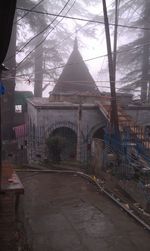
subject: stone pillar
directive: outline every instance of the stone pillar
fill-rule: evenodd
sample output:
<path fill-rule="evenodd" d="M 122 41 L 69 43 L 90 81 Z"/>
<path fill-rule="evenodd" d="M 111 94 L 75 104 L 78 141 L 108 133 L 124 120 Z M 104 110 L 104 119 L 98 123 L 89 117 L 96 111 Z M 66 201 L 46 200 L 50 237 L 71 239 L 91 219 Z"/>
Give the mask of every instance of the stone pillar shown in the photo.
<path fill-rule="evenodd" d="M 77 122 L 77 152 L 76 159 L 77 161 L 81 161 L 81 126 L 82 112 L 82 107 L 80 102 L 78 109 Z"/>

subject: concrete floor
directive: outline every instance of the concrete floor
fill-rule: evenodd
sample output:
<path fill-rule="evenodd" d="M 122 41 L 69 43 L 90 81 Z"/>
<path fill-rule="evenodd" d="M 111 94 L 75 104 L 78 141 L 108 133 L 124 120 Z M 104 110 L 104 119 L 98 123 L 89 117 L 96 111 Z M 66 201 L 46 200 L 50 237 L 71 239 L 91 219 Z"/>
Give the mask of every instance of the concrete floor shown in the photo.
<path fill-rule="evenodd" d="M 22 202 L 24 206 L 25 214 L 25 218 L 29 241 L 32 246 L 32 250 L 37 251 L 150 251 L 150 234 L 140 226 L 107 198 L 97 192 L 95 187 L 87 181 L 77 176 L 70 175 L 21 173 L 19 175 L 25 187 L 25 194 Z"/>

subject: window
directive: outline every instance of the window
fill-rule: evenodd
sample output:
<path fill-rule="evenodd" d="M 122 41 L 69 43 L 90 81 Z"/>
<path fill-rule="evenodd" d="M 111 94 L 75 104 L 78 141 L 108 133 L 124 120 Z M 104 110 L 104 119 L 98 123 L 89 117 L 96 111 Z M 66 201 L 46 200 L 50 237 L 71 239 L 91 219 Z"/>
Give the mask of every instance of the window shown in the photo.
<path fill-rule="evenodd" d="M 22 113 L 22 105 L 15 105 L 15 113 Z"/>

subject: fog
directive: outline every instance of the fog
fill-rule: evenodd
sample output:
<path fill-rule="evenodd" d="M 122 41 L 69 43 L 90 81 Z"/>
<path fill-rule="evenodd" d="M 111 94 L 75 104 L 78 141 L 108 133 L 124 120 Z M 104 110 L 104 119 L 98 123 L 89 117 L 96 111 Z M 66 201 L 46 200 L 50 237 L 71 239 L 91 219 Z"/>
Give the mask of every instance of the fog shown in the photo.
<path fill-rule="evenodd" d="M 14 25 L 16 40 L 16 55 L 12 64 L 10 58 L 14 54 L 9 49 L 5 64 L 9 66 L 11 78 L 14 77 L 13 67 L 16 59 L 16 90 L 31 90 L 33 93 L 37 77 L 42 82 L 43 90 L 42 96 L 47 96 L 54 86 L 62 71 L 63 67 L 67 61 L 72 50 L 75 37 L 77 37 L 79 50 L 89 69 L 100 91 L 109 91 L 110 87 L 109 81 L 107 53 L 102 5 L 102 1 L 75 1 L 71 0 L 66 2 L 64 1 L 50 1 L 46 0 L 40 1 L 26 1 L 18 0 Z M 117 48 L 116 87 L 118 89 L 127 86 L 127 91 L 133 93 L 135 96 L 140 95 L 140 86 L 139 82 L 142 78 L 142 65 L 144 64 L 142 55 L 144 49 L 143 44 L 149 42 L 149 31 L 144 29 L 147 25 L 147 15 L 144 4 L 140 1 L 131 2 L 127 0 L 120 2 L 118 13 L 118 29 Z M 115 1 L 109 0 L 107 4 L 110 26 L 112 50 L 113 46 L 115 11 Z M 148 76 L 146 85 L 148 89 Z M 40 63 L 35 65 L 35 61 Z M 96 22 L 90 22 L 91 20 Z"/>

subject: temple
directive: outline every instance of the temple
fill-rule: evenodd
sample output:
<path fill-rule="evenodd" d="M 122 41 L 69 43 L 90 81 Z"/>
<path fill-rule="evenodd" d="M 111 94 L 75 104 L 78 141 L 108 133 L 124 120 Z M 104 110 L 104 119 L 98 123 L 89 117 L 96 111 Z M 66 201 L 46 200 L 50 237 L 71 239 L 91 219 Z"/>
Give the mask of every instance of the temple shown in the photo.
<path fill-rule="evenodd" d="M 96 102 L 100 101 L 101 95 L 79 51 L 77 39 L 75 39 L 73 50 L 53 90 L 50 94 L 49 98 L 32 98 L 28 100 L 28 122 L 29 126 L 28 147 L 28 159 L 29 163 L 36 162 L 50 158 L 46 150 L 46 139 L 51 135 L 58 135 L 64 137 L 66 142 L 61 158 L 63 160 L 75 159 L 82 162 L 87 161 L 90 155 L 92 138 L 95 137 L 103 138 L 103 129 L 107 122 L 107 121 Z"/>

